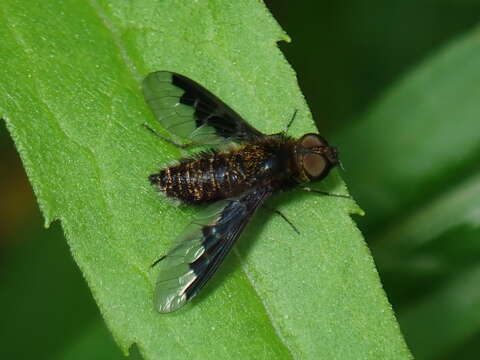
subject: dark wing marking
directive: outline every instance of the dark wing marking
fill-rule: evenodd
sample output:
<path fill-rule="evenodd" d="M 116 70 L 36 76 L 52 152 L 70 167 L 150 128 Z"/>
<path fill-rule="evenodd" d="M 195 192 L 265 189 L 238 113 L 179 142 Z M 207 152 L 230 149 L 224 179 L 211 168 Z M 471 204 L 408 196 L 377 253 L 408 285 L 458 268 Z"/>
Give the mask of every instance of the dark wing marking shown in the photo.
<path fill-rule="evenodd" d="M 254 190 L 238 198 L 221 201 L 210 206 L 196 218 L 193 224 L 193 229 L 189 229 L 181 239 L 180 243 L 167 254 L 157 265 L 160 269 L 155 294 L 155 305 L 157 310 L 163 314 L 177 310 L 198 293 L 218 268 L 231 248 L 239 237 L 242 231 L 258 207 L 262 205 L 265 200 L 271 193 L 266 190 Z"/>
<path fill-rule="evenodd" d="M 145 100 L 157 118 L 166 129 L 177 135 L 195 142 L 207 143 L 221 139 L 227 139 L 243 141 L 264 135 L 244 121 L 238 114 L 205 88 L 187 77 L 167 71 L 160 71 L 148 74 L 143 83 L 143 89 Z"/>

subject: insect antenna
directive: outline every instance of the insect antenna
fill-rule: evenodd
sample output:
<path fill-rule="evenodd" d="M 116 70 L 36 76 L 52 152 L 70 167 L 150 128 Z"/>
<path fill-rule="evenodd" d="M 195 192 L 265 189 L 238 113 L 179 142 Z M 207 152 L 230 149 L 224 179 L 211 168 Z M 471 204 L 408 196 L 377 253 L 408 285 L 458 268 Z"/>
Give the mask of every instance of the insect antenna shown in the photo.
<path fill-rule="evenodd" d="M 292 117 L 287 125 L 285 130 L 285 134 L 287 134 L 289 129 L 293 123 L 293 122 L 295 119 L 298 112 L 298 109 L 295 109 Z"/>

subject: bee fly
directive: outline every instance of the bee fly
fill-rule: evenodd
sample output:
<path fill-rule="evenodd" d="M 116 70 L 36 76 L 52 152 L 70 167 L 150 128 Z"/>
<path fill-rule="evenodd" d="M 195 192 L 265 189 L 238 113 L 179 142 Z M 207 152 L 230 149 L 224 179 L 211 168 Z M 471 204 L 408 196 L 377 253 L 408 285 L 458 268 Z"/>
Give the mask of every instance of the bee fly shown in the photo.
<path fill-rule="evenodd" d="M 306 190 L 327 194 L 320 191 L 307 188 L 303 184 L 324 178 L 339 163 L 337 150 L 318 134 L 308 133 L 296 140 L 285 133 L 265 135 L 244 121 L 236 112 L 199 84 L 181 75 L 165 71 L 150 73 L 143 82 L 144 94 L 146 101 L 156 117 L 166 129 L 177 135 L 190 140 L 191 144 L 209 144 L 212 149 L 181 160 L 175 165 L 164 168 L 149 177 L 149 181 L 168 196 L 189 204 L 212 204 L 195 219 L 170 252 L 156 262 L 160 268 L 155 294 L 156 309 L 162 313 L 174 312 L 197 294 L 218 268 L 252 216 L 271 194 L 300 185 Z M 184 147 L 171 140 L 161 137 L 166 141 Z M 159 136 L 155 131 L 147 126 L 152 131 Z"/>

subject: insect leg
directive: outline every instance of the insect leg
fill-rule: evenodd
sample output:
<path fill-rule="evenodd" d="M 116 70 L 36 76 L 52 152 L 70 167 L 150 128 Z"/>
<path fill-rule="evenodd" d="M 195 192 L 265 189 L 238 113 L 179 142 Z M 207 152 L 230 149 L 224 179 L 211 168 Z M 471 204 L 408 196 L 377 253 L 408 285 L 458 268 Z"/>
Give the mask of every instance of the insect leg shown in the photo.
<path fill-rule="evenodd" d="M 149 126 L 149 125 L 145 123 L 142 125 L 154 134 L 154 135 L 158 137 L 164 141 L 169 143 L 179 148 L 183 148 L 182 149 L 197 145 L 197 143 L 193 142 L 187 143 L 185 144 L 179 143 L 175 141 L 165 137 Z"/>
<path fill-rule="evenodd" d="M 345 198 L 349 199 L 353 199 L 350 195 L 346 195 L 340 194 L 331 193 L 314 189 L 311 188 L 306 186 L 302 186 L 304 187 L 299 188 L 305 191 L 317 193 L 322 194 L 328 196 Z"/>
<path fill-rule="evenodd" d="M 292 124 L 295 119 L 298 112 L 298 109 L 295 109 L 293 115 L 291 119 L 287 125 L 285 131 L 285 133 L 288 133 L 288 131 Z"/>
<path fill-rule="evenodd" d="M 151 268 L 155 267 L 156 265 L 166 257 L 166 255 L 163 255 L 150 265 Z"/>
<path fill-rule="evenodd" d="M 299 236 L 300 234 L 300 233 L 298 229 L 296 227 L 283 213 L 276 209 L 273 209 L 267 206 L 263 206 L 268 210 L 271 211 L 276 214 L 282 217 L 293 229 Z"/>

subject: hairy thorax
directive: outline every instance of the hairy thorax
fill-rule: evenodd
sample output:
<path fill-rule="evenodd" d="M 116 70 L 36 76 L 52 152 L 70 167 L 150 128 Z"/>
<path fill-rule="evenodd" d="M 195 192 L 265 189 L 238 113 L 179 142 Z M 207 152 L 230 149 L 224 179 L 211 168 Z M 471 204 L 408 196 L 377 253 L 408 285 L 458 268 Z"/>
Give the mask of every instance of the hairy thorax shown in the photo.
<path fill-rule="evenodd" d="M 149 180 L 168 196 L 179 199 L 185 202 L 194 203 L 209 202 L 240 195 L 251 189 L 262 187 L 268 187 L 274 190 L 288 185 L 288 179 L 291 178 L 289 162 L 291 158 L 292 142 L 290 138 L 273 135 L 226 151 L 217 152 L 213 151 L 203 152 L 191 158 L 185 159 L 173 166 L 163 169 L 158 173 L 151 176 Z"/>

